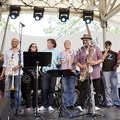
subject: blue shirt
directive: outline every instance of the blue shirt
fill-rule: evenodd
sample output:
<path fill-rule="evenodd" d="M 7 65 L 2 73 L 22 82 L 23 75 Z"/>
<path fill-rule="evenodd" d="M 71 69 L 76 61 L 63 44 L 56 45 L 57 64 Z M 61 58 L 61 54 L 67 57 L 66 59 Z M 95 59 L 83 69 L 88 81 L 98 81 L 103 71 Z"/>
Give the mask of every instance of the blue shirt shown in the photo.
<path fill-rule="evenodd" d="M 44 73 L 48 71 L 48 70 L 52 70 L 57 69 L 56 65 L 58 61 L 60 58 L 60 52 L 55 49 L 47 49 L 49 48 L 46 49 L 42 52 L 51 52 L 52 54 L 51 65 L 43 67 L 42 69 L 42 73 L 43 71 Z"/>

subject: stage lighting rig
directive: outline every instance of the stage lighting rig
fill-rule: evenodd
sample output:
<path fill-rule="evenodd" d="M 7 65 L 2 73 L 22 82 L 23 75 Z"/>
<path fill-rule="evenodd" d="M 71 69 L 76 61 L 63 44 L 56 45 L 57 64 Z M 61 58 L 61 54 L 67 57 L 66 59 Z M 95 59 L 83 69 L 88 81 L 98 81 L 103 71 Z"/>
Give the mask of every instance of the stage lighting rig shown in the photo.
<path fill-rule="evenodd" d="M 93 22 L 93 18 L 94 12 L 92 11 L 88 11 L 84 10 L 83 13 L 83 21 L 87 22 L 86 23 L 86 24 L 90 24 L 91 22 L 92 20 Z"/>
<path fill-rule="evenodd" d="M 19 15 L 21 9 L 20 6 L 16 6 L 12 5 L 11 7 L 10 5 L 10 11 L 9 15 L 11 18 L 12 19 L 16 19 Z"/>
<path fill-rule="evenodd" d="M 69 18 L 69 11 L 70 13 L 69 9 L 61 8 L 63 9 L 59 9 L 59 18 L 61 21 L 62 22 L 66 22 Z"/>
<path fill-rule="evenodd" d="M 44 10 L 44 8 L 34 7 L 34 12 L 33 16 L 37 22 L 38 21 L 42 19 L 40 18 L 43 18 Z"/>

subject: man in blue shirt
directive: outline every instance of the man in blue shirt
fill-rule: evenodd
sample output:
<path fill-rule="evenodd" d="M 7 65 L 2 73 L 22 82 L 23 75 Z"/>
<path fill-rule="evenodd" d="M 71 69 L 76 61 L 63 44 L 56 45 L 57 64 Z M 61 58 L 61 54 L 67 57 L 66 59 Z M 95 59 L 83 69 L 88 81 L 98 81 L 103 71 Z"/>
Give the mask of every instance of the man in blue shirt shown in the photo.
<path fill-rule="evenodd" d="M 53 94 L 55 90 L 56 81 L 56 77 L 54 77 L 50 76 L 47 72 L 48 70 L 52 70 L 57 69 L 56 65 L 58 61 L 60 58 L 60 53 L 55 49 L 57 45 L 56 46 L 56 41 L 53 39 L 51 38 L 47 40 L 47 49 L 44 50 L 44 52 L 51 52 L 52 54 L 52 56 L 51 65 L 49 65 L 45 67 L 42 68 L 42 72 L 43 72 L 41 80 L 41 106 L 39 110 L 41 110 L 41 111 L 45 109 L 43 108 L 49 108 L 47 109 L 51 111 L 54 110 L 52 106 L 54 101 L 54 97 Z"/>

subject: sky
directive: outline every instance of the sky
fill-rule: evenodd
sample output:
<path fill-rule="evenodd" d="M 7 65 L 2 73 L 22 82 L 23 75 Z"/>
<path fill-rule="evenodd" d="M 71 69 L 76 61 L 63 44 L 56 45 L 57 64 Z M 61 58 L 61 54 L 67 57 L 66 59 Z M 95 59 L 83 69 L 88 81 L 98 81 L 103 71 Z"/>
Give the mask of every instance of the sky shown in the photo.
<path fill-rule="evenodd" d="M 34 19 L 32 14 L 20 14 L 20 16 L 19 16 L 15 19 L 13 19 L 9 18 L 9 24 L 13 24 L 17 29 L 19 33 L 19 29 L 21 29 L 20 24 L 20 22 L 26 26 L 24 28 L 23 26 L 23 31 L 21 32 L 25 35 L 36 36 L 42 36 L 40 37 L 44 36 L 43 37 L 47 35 L 44 33 L 44 28 L 48 27 L 49 26 L 49 22 L 48 24 L 47 20 L 49 16 L 50 15 L 44 15 L 44 17 L 39 21 L 37 21 Z M 7 15 L 6 15 L 1 16 L 7 18 Z"/>

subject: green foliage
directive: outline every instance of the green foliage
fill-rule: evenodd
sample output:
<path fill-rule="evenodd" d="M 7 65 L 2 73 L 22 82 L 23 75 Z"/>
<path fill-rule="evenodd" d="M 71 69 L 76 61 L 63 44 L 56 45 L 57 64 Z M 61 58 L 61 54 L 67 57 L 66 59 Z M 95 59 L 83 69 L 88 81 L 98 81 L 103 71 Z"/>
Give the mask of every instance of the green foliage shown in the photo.
<path fill-rule="evenodd" d="M 6 19 L 4 18 L 3 17 L 0 21 L 0 31 L 1 31 L 5 30 L 6 24 Z M 7 29 L 14 32 L 17 32 L 17 28 L 13 27 L 15 26 L 11 24 L 8 24 L 7 28 L 8 27 Z"/>
<path fill-rule="evenodd" d="M 84 22 L 82 23 L 79 17 L 70 17 L 69 20 L 65 21 L 67 22 L 62 22 L 59 20 L 57 16 L 50 16 L 49 20 L 48 18 L 49 27 L 44 29 L 44 32 L 48 35 L 54 35 L 52 34 L 57 35 L 61 35 L 65 34 L 63 35 L 70 34 L 71 34 L 77 31 L 77 32 L 82 31 L 81 28 L 84 28 L 85 25 Z"/>
<path fill-rule="evenodd" d="M 86 26 L 82 18 L 81 19 L 78 17 L 74 16 L 70 16 L 69 20 L 68 20 L 65 22 L 61 22 L 58 17 L 59 16 L 53 16 L 53 15 L 48 18 L 49 27 L 45 28 L 44 31 L 47 35 L 56 35 L 60 36 L 62 35 L 71 34 L 73 33 L 82 31 L 86 29 Z M 93 22 L 92 20 L 92 23 L 88 25 L 90 30 L 98 31 L 102 31 L 101 25 L 100 22 L 94 20 Z M 116 33 L 120 33 L 120 28 L 118 27 L 111 26 L 109 25 L 107 29 L 108 32 Z"/>
<path fill-rule="evenodd" d="M 118 27 L 113 26 L 109 25 L 107 29 L 109 31 L 107 32 L 114 33 L 120 33 L 120 28 Z"/>

